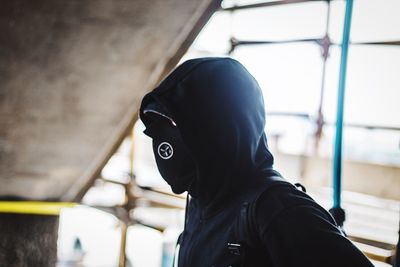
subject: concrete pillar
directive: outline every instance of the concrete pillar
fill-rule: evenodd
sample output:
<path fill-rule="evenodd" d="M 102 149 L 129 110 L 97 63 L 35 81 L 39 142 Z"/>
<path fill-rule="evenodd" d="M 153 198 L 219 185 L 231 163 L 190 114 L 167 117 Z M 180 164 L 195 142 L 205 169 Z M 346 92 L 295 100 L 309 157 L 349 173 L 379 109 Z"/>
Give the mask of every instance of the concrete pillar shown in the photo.
<path fill-rule="evenodd" d="M 59 216 L 20 214 L 0 214 L 0 266 L 19 267 L 52 267 L 56 266 L 57 258 L 57 244 L 58 234 Z"/>

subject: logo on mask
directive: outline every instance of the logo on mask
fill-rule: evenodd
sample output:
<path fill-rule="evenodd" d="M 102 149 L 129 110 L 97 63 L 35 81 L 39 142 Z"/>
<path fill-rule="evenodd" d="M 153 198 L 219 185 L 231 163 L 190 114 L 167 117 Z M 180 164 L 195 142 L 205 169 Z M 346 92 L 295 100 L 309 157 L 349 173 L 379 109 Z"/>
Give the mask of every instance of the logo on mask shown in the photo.
<path fill-rule="evenodd" d="M 162 142 L 158 147 L 157 152 L 158 150 L 158 155 L 163 159 L 168 159 L 172 157 L 173 155 L 173 150 L 172 146 L 168 143 L 166 142 Z"/>

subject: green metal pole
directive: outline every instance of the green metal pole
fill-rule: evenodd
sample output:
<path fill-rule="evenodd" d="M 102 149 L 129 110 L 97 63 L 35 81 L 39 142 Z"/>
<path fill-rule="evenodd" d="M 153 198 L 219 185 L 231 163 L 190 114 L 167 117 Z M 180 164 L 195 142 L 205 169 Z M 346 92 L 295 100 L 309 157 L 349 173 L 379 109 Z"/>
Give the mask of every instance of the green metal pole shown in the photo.
<path fill-rule="evenodd" d="M 344 211 L 341 207 L 341 189 L 342 181 L 341 177 L 342 165 L 342 141 L 343 125 L 344 103 L 345 90 L 346 74 L 348 53 L 349 39 L 350 34 L 353 0 L 346 0 L 346 7 L 344 25 L 342 42 L 341 49 L 341 61 L 339 79 L 339 83 L 337 107 L 336 135 L 333 168 L 333 207 L 331 211 L 339 225 L 342 226 L 345 219 L 345 215 Z"/>

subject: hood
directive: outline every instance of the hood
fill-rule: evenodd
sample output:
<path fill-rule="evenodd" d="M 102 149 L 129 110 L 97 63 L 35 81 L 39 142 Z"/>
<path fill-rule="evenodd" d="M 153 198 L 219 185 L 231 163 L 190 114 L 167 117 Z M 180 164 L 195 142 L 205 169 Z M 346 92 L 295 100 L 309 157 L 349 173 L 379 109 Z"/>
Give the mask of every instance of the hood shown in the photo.
<path fill-rule="evenodd" d="M 140 117 L 146 127 L 150 122 L 151 118 L 144 113 L 144 108 L 152 105 L 165 112 L 168 117 L 172 119 L 178 128 L 184 142 L 196 163 L 197 168 L 195 181 L 189 192 L 197 200 L 208 207 L 215 207 L 259 181 L 264 173 L 272 170 L 273 157 L 268 149 L 266 136 L 264 132 L 265 124 L 265 109 L 261 90 L 256 80 L 239 62 L 230 58 L 201 58 L 186 61 L 178 67 L 163 80 L 159 86 L 143 98 L 140 110 Z"/>

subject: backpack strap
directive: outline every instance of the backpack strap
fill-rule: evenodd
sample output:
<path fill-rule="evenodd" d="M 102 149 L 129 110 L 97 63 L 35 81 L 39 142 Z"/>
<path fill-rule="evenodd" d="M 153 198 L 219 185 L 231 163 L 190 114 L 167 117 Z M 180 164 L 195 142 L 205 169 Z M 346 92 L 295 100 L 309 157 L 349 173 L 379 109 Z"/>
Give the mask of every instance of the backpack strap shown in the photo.
<path fill-rule="evenodd" d="M 249 199 L 242 203 L 234 228 L 236 239 L 242 250 L 246 250 L 246 248 L 251 247 L 257 247 L 261 241 L 259 237 L 257 232 L 255 208 L 258 200 L 263 193 L 277 186 L 294 186 L 280 176 L 270 176 L 265 179 L 260 187 Z"/>

